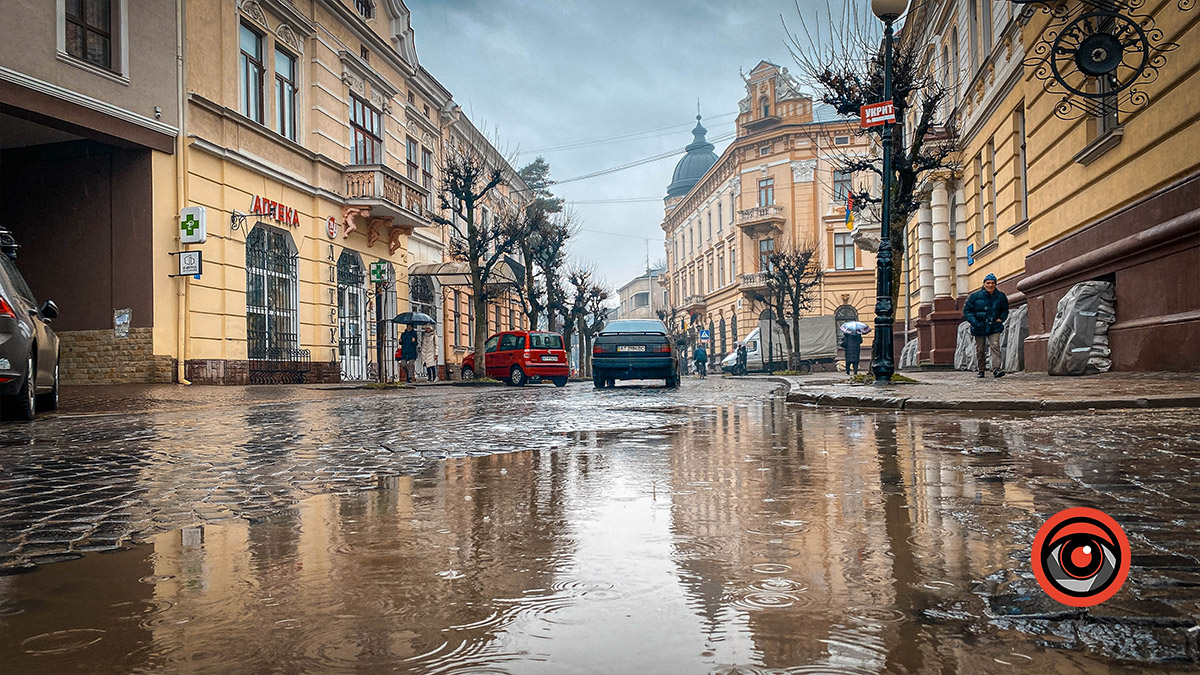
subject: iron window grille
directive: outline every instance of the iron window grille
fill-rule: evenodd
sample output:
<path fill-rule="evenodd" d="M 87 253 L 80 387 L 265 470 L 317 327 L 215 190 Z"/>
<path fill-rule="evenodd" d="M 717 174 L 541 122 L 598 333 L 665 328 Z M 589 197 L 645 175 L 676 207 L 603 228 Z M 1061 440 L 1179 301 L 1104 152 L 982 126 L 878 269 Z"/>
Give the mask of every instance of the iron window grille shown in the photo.
<path fill-rule="evenodd" d="M 367 293 L 365 285 L 365 274 L 361 259 L 355 252 L 343 251 L 338 260 L 337 271 L 339 344 L 339 359 L 343 380 L 362 380 L 367 378 L 367 353 L 364 342 L 364 335 L 366 329 Z"/>
<path fill-rule="evenodd" d="M 111 0 L 68 0 L 66 4 L 65 20 L 66 24 L 66 48 L 70 55 L 102 68 L 111 69 L 112 61 Z"/>
<path fill-rule="evenodd" d="M 259 225 L 255 227 L 247 238 L 246 249 L 247 290 L 246 295 L 248 359 L 278 358 L 271 355 L 298 349 L 298 282 L 297 269 L 298 257 L 292 246 L 290 236 L 286 233 Z"/>

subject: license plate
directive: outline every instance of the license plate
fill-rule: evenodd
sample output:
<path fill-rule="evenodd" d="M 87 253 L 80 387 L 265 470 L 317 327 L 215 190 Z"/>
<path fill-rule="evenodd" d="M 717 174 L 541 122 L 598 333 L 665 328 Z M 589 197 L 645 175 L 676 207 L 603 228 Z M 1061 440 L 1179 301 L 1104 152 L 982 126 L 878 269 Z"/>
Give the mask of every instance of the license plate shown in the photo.
<path fill-rule="evenodd" d="M 552 355 L 541 355 L 541 361 L 548 362 L 553 362 L 558 360 L 556 356 Z"/>
<path fill-rule="evenodd" d="M 617 352 L 646 352 L 646 346 L 644 345 L 617 345 Z"/>

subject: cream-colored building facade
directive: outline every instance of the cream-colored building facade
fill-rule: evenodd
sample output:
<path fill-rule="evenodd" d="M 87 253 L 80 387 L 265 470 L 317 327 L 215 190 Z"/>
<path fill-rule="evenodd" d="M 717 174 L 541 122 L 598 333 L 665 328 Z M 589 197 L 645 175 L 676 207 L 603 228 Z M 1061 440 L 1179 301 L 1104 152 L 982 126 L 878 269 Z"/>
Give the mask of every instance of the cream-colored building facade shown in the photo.
<path fill-rule="evenodd" d="M 385 376 L 395 376 L 396 325 L 387 322 L 382 342 L 376 338 L 376 322 L 412 308 L 435 317 L 442 364 L 452 361 L 456 326 L 447 326 L 449 287 L 428 268 L 445 262 L 449 233 L 433 221 L 441 158 L 457 137 L 471 136 L 473 143 L 488 143 L 465 118 L 451 96 L 418 62 L 407 8 L 402 1 L 288 0 L 192 0 L 187 6 L 186 202 L 207 209 L 209 239 L 190 247 L 204 251 L 204 274 L 161 286 L 155 325 L 170 333 L 178 312 L 173 295 L 184 305 L 181 354 L 192 382 L 288 381 L 304 371 L 304 382 L 375 378 L 382 367 Z M 387 282 L 378 292 L 375 274 Z"/>
<path fill-rule="evenodd" d="M 953 361 L 953 331 L 968 293 L 979 288 L 986 273 L 996 274 L 1012 305 L 1028 308 L 1028 337 L 1024 340 L 1026 368 L 1046 369 L 1048 337 L 1060 299 L 1079 281 L 1101 280 L 1115 283 L 1117 319 L 1108 332 L 1114 370 L 1200 370 L 1200 302 L 1191 271 L 1200 267 L 1200 156 L 1182 149 L 1200 148 L 1200 125 L 1196 120 L 1200 42 L 1193 3 L 1153 3 L 1131 10 L 1123 2 L 1112 6 L 1118 15 L 1133 16 L 1149 35 L 1148 56 L 1154 59 L 1133 88 L 1086 112 L 1087 98 L 1065 92 L 1038 63 L 1051 38 L 1073 25 L 1087 31 L 1103 23 L 1082 18 L 1097 7 L 1074 0 L 1062 4 L 1056 16 L 1042 8 L 981 0 L 950 0 L 915 6 L 905 20 L 901 39 L 926 45 L 925 68 L 952 92 L 942 116 L 957 123 L 960 133 L 960 169 L 931 177 L 923 184 L 924 206 L 909 226 L 908 251 L 911 338 L 920 338 L 920 362 L 947 366 Z M 1074 74 L 1076 84 L 1094 93 L 1097 81 Z M 1139 54 L 1134 43 L 1124 56 Z"/>
<path fill-rule="evenodd" d="M 856 247 L 846 219 L 847 191 L 857 186 L 856 177 L 841 172 L 839 158 L 868 152 L 864 139 L 849 125 L 802 93 L 785 68 L 763 61 L 745 77 L 747 96 L 740 102 L 736 137 L 718 159 L 699 119 L 688 152 L 677 167 L 666 200 L 666 214 L 662 226 L 666 236 L 667 282 L 674 329 L 710 328 L 713 358 L 729 351 L 755 327 L 767 306 L 763 299 L 767 286 L 762 270 L 767 253 L 791 245 L 815 245 L 824 274 L 812 314 L 836 316 L 840 322 L 868 315 L 874 306 L 874 256 Z"/>

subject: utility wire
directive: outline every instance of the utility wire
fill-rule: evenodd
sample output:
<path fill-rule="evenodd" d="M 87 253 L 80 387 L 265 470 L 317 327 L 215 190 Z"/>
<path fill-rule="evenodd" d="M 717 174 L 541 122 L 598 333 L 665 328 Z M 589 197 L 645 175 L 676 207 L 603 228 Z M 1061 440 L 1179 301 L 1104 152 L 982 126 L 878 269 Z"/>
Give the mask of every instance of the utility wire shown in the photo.
<path fill-rule="evenodd" d="M 601 145 L 632 140 L 643 140 L 639 137 L 652 138 L 669 135 L 665 132 L 675 131 L 692 126 L 692 122 L 673 125 L 642 131 L 602 138 L 575 142 L 529 150 L 523 150 L 518 153 L 523 155 L 543 153 Z M 735 116 L 739 112 L 725 113 L 707 118 L 710 121 Z"/>
<path fill-rule="evenodd" d="M 685 146 L 664 153 L 635 161 L 622 165 L 575 177 L 553 181 L 554 186 L 601 176 L 617 172 L 670 157 L 685 152 Z M 711 143 L 734 139 L 736 132 L 732 132 L 708 140 Z"/>

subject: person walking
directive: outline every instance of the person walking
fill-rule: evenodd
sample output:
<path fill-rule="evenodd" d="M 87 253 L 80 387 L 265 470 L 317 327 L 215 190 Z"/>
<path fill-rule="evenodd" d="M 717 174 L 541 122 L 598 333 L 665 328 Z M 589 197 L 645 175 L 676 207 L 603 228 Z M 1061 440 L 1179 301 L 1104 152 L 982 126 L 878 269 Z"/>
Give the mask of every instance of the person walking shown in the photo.
<path fill-rule="evenodd" d="M 706 378 L 708 357 L 707 352 L 702 343 L 698 343 L 694 351 L 693 356 L 697 372 L 700 378 Z"/>
<path fill-rule="evenodd" d="M 997 280 L 994 274 L 988 273 L 984 280 L 983 287 L 970 295 L 964 305 L 963 316 L 970 324 L 971 333 L 975 338 L 978 378 L 984 378 L 986 368 L 985 357 L 990 355 L 994 378 L 999 378 L 1005 375 L 1000 348 L 1000 340 L 1008 314 L 1009 305 L 1006 295 L 997 289 Z"/>
<path fill-rule="evenodd" d="M 434 326 L 430 325 L 425 325 L 420 346 L 420 359 L 425 369 L 425 375 L 428 382 L 435 382 L 437 378 L 438 359 L 437 338 Z"/>
<path fill-rule="evenodd" d="M 739 375 L 743 375 L 747 374 L 748 354 L 745 343 L 739 343 L 737 349 L 737 366 L 736 373 Z"/>
<path fill-rule="evenodd" d="M 413 325 L 409 324 L 401 334 L 399 351 L 400 355 L 401 364 L 406 374 L 406 381 L 412 383 L 415 378 L 415 363 L 419 353 L 419 339 Z"/>
<path fill-rule="evenodd" d="M 847 374 L 851 374 L 851 370 L 853 370 L 853 375 L 858 375 L 861 355 L 861 347 L 863 340 L 863 336 L 856 332 L 844 335 L 844 349 Z"/>

